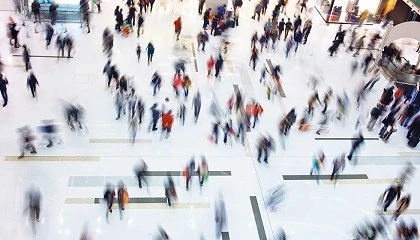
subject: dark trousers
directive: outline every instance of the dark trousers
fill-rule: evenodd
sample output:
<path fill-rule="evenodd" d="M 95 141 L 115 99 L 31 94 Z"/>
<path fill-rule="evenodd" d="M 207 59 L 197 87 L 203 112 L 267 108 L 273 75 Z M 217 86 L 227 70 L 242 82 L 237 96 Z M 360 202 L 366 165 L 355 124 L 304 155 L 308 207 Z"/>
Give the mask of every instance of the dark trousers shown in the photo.
<path fill-rule="evenodd" d="M 268 153 L 267 149 L 258 148 L 258 155 L 257 159 L 260 163 L 260 159 L 264 153 L 265 158 L 264 156 L 264 160 L 267 164 L 268 162 Z"/>
<path fill-rule="evenodd" d="M 366 89 L 369 88 L 368 90 L 371 90 L 379 79 L 376 79 L 372 80 L 372 79 L 367 82 L 363 89 L 363 90 L 367 90 Z"/>
<path fill-rule="evenodd" d="M 194 104 L 194 121 L 197 122 L 199 115 L 201 107 L 201 105 Z"/>
<path fill-rule="evenodd" d="M 279 30 L 278 39 L 279 41 L 283 32 L 283 30 Z"/>
<path fill-rule="evenodd" d="M 151 61 L 152 63 L 153 54 L 148 53 L 148 63 L 149 65 Z"/>
<path fill-rule="evenodd" d="M 202 2 L 200 1 L 198 9 L 198 13 L 201 14 L 202 14 L 203 6 L 204 6 L 204 2 Z"/>
<path fill-rule="evenodd" d="M 326 102 L 324 102 L 324 108 L 322 112 L 325 116 L 325 114 L 326 112 L 328 107 L 328 103 Z"/>
<path fill-rule="evenodd" d="M 157 126 L 156 128 L 158 120 L 159 119 L 152 119 L 152 123 L 151 121 L 150 126 L 151 126 L 153 131 L 157 130 Z M 149 128 L 150 130 L 150 127 Z"/>
<path fill-rule="evenodd" d="M 204 19 L 203 25 L 203 29 L 207 28 L 207 27 L 209 23 L 208 19 Z"/>
<path fill-rule="evenodd" d="M 217 78 L 219 76 L 220 72 L 220 68 L 218 67 L 216 67 L 215 70 L 215 77 Z"/>
<path fill-rule="evenodd" d="M 27 72 L 30 68 L 31 70 L 31 66 L 30 61 L 26 61 L 25 64 L 25 68 Z"/>
<path fill-rule="evenodd" d="M 357 151 L 358 147 L 359 149 L 359 144 L 355 144 L 354 146 L 353 144 L 349 154 L 347 158 L 351 161 L 352 159 L 352 157 L 355 151 Z"/>
<path fill-rule="evenodd" d="M 290 30 L 288 29 L 285 30 L 285 35 L 284 40 L 286 40 Z"/>
<path fill-rule="evenodd" d="M 36 96 L 36 87 L 37 86 L 33 85 L 28 86 L 30 87 L 30 90 L 33 97 L 34 99 Z"/>
<path fill-rule="evenodd" d="M 2 90 L 1 93 L 4 103 L 3 107 L 4 106 L 7 105 L 8 101 L 8 99 L 7 90 Z"/>

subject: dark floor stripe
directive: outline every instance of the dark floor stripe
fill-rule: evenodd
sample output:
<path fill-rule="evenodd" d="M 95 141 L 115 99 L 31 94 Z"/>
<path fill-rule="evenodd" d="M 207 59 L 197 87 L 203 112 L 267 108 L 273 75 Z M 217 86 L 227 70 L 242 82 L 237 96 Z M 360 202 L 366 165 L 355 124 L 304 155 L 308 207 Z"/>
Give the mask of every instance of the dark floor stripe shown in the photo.
<path fill-rule="evenodd" d="M 272 75 L 274 80 L 274 68 L 272 64 L 271 59 L 266 59 L 266 61 L 268 65 L 270 71 L 271 77 Z M 280 95 L 282 98 L 286 98 L 286 96 L 281 84 L 281 82 L 280 82 L 278 91 Z"/>
<path fill-rule="evenodd" d="M 195 50 L 194 43 L 191 43 L 192 47 L 193 58 L 194 57 L 195 59 L 196 55 Z"/>
<path fill-rule="evenodd" d="M 315 176 L 313 175 L 283 175 L 283 179 L 286 180 L 316 180 Z M 365 174 L 345 174 L 341 175 L 338 175 L 337 179 L 368 179 L 368 176 Z M 330 175 L 320 175 L 319 178 L 321 180 L 328 180 L 330 179 Z"/>
<path fill-rule="evenodd" d="M 261 214 L 259 209 L 258 202 L 256 196 L 250 196 L 250 200 L 256 224 L 259 237 L 260 240 L 267 240 L 267 238 L 262 220 Z"/>
<path fill-rule="evenodd" d="M 129 203 L 167 203 L 167 199 L 163 197 L 148 197 L 146 198 L 131 198 L 129 199 Z M 95 198 L 94 200 L 94 204 L 100 204 L 100 203 L 102 200 L 102 198 Z M 118 202 L 118 200 L 116 199 L 114 199 L 114 202 Z"/>
<path fill-rule="evenodd" d="M 230 240 L 229 232 L 222 232 L 222 240 Z"/>
<path fill-rule="evenodd" d="M 48 55 L 30 55 L 31 58 L 67 58 L 66 56 L 64 57 L 58 56 L 60 57 Z M 22 55 L 20 54 L 14 54 L 13 57 L 22 57 Z M 73 58 L 71 55 L 70 58 Z"/>
<path fill-rule="evenodd" d="M 194 59 L 194 61 L 195 71 L 198 72 L 198 64 L 196 59 Z"/>
<path fill-rule="evenodd" d="M 330 138 L 326 137 L 328 138 L 315 138 L 315 140 L 356 140 L 359 138 Z M 364 140 L 379 140 L 379 138 L 364 138 Z"/>
<path fill-rule="evenodd" d="M 241 93 L 240 92 L 238 85 L 235 84 L 233 85 L 235 96 L 236 99 L 236 95 Z M 239 110 L 241 114 L 241 116 L 245 116 L 245 109 L 242 103 L 239 108 Z M 251 132 L 251 129 L 246 129 L 246 132 Z"/>

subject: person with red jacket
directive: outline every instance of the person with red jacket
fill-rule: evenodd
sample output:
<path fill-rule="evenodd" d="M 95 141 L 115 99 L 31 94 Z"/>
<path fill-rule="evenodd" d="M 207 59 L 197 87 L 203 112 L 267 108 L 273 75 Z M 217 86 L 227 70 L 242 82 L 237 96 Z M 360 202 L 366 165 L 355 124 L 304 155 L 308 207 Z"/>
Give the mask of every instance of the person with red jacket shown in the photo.
<path fill-rule="evenodd" d="M 207 67 L 208 73 L 207 77 L 210 78 L 211 76 L 211 74 L 215 66 L 215 61 L 212 55 L 211 55 L 208 61 L 207 62 Z"/>
<path fill-rule="evenodd" d="M 178 19 L 174 21 L 175 32 L 177 39 L 176 37 L 177 42 L 179 40 L 179 36 L 182 28 L 182 24 L 181 17 L 178 17 Z"/>
<path fill-rule="evenodd" d="M 263 113 L 263 109 L 262 107 L 259 103 L 255 103 L 252 109 L 252 112 L 254 120 L 253 127 L 251 128 L 255 128 L 255 126 L 258 120 L 259 116 Z"/>
<path fill-rule="evenodd" d="M 166 134 L 165 138 L 168 138 L 171 131 L 172 126 L 174 121 L 174 116 L 172 114 L 172 110 L 167 111 L 169 112 L 163 114 L 162 117 L 162 137 L 166 130 Z"/>

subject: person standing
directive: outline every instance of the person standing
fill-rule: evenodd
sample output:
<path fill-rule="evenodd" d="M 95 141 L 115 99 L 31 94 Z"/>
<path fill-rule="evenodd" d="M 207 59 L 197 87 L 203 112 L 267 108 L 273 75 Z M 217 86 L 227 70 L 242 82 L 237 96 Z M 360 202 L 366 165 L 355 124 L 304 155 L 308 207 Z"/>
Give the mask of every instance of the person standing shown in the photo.
<path fill-rule="evenodd" d="M 71 52 L 73 48 L 74 43 L 73 38 L 68 35 L 65 38 L 65 44 L 67 48 L 67 58 L 70 58 Z"/>
<path fill-rule="evenodd" d="M 153 87 L 153 96 L 155 96 L 157 92 L 161 87 L 161 83 L 162 81 L 160 75 L 156 72 L 155 72 L 152 77 L 151 84 Z"/>
<path fill-rule="evenodd" d="M 125 206 L 129 201 L 129 196 L 126 188 L 124 183 L 121 181 L 120 180 L 119 187 L 117 193 L 118 194 L 117 197 L 119 209 L 120 214 L 120 218 L 122 221 L 123 217 L 123 211 L 125 210 Z"/>
<path fill-rule="evenodd" d="M 6 106 L 8 102 L 8 98 L 7 89 L 8 81 L 6 77 L 2 74 L 0 74 L 0 92 L 2 96 L 3 100 L 3 107 L 5 107 Z"/>
<path fill-rule="evenodd" d="M 299 15 L 294 22 L 293 26 L 293 30 L 295 30 L 295 31 L 299 29 L 300 29 L 300 28 L 302 24 L 302 20 Z"/>
<path fill-rule="evenodd" d="M 155 51 L 154 45 L 150 42 L 149 42 L 145 50 L 147 50 L 148 60 L 148 65 L 150 65 L 150 64 L 153 60 L 154 51 Z"/>
<path fill-rule="evenodd" d="M 109 222 L 109 213 L 112 213 L 112 208 L 114 201 L 115 196 L 115 192 L 111 184 L 107 184 L 106 189 L 104 195 L 104 201 L 106 205 L 106 218 L 108 224 Z"/>
<path fill-rule="evenodd" d="M 178 17 L 174 22 L 175 33 L 176 37 L 176 41 L 180 40 L 179 39 L 179 36 L 181 32 L 182 28 L 182 22 L 181 17 Z"/>
<path fill-rule="evenodd" d="M 29 51 L 25 43 L 22 47 L 23 47 L 23 51 L 22 55 L 24 63 L 25 63 L 25 68 L 27 72 L 30 68 L 31 70 L 30 56 Z"/>
<path fill-rule="evenodd" d="M 49 10 L 51 21 L 51 25 L 55 25 L 57 20 L 57 9 L 59 6 L 54 0 L 50 6 L 49 5 Z"/>
<path fill-rule="evenodd" d="M 34 98 L 36 98 L 37 94 L 36 96 L 36 88 L 37 84 L 39 87 L 39 81 L 38 83 L 37 79 L 32 71 L 31 71 L 27 79 L 27 85 L 30 90 L 33 97 Z"/>
<path fill-rule="evenodd" d="M 133 3 L 129 8 L 129 12 L 127 18 L 127 22 L 133 26 L 135 26 L 135 12 L 137 11 Z"/>
<path fill-rule="evenodd" d="M 194 121 L 196 124 L 200 113 L 201 105 L 201 95 L 199 91 L 197 90 L 196 94 L 194 95 L 192 105 L 193 105 L 194 113 Z"/>
<path fill-rule="evenodd" d="M 32 229 L 34 237 L 35 239 L 36 235 L 36 222 L 40 222 L 40 212 L 42 196 L 40 191 L 38 187 L 34 187 L 29 191 L 27 195 L 28 199 L 28 205 L 27 210 L 29 210 L 30 217 L 32 224 Z"/>
<path fill-rule="evenodd" d="M 40 4 L 38 0 L 34 0 L 31 5 L 31 9 L 33 14 L 34 14 L 34 19 L 35 19 L 34 23 L 38 22 L 41 23 L 40 12 L 40 8 L 41 8 Z"/>

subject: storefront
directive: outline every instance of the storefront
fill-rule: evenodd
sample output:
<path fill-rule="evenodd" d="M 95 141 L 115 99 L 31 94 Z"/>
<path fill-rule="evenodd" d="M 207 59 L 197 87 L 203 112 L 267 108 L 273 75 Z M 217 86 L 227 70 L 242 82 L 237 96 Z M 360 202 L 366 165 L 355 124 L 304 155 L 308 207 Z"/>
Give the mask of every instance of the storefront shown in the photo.
<path fill-rule="evenodd" d="M 365 22 L 367 24 L 371 24 L 375 22 L 379 22 L 385 17 L 387 13 L 393 9 L 397 1 L 398 0 L 316 0 L 315 8 L 322 17 L 326 23 L 354 24 L 359 22 L 361 16 L 364 12 L 368 13 Z"/>

